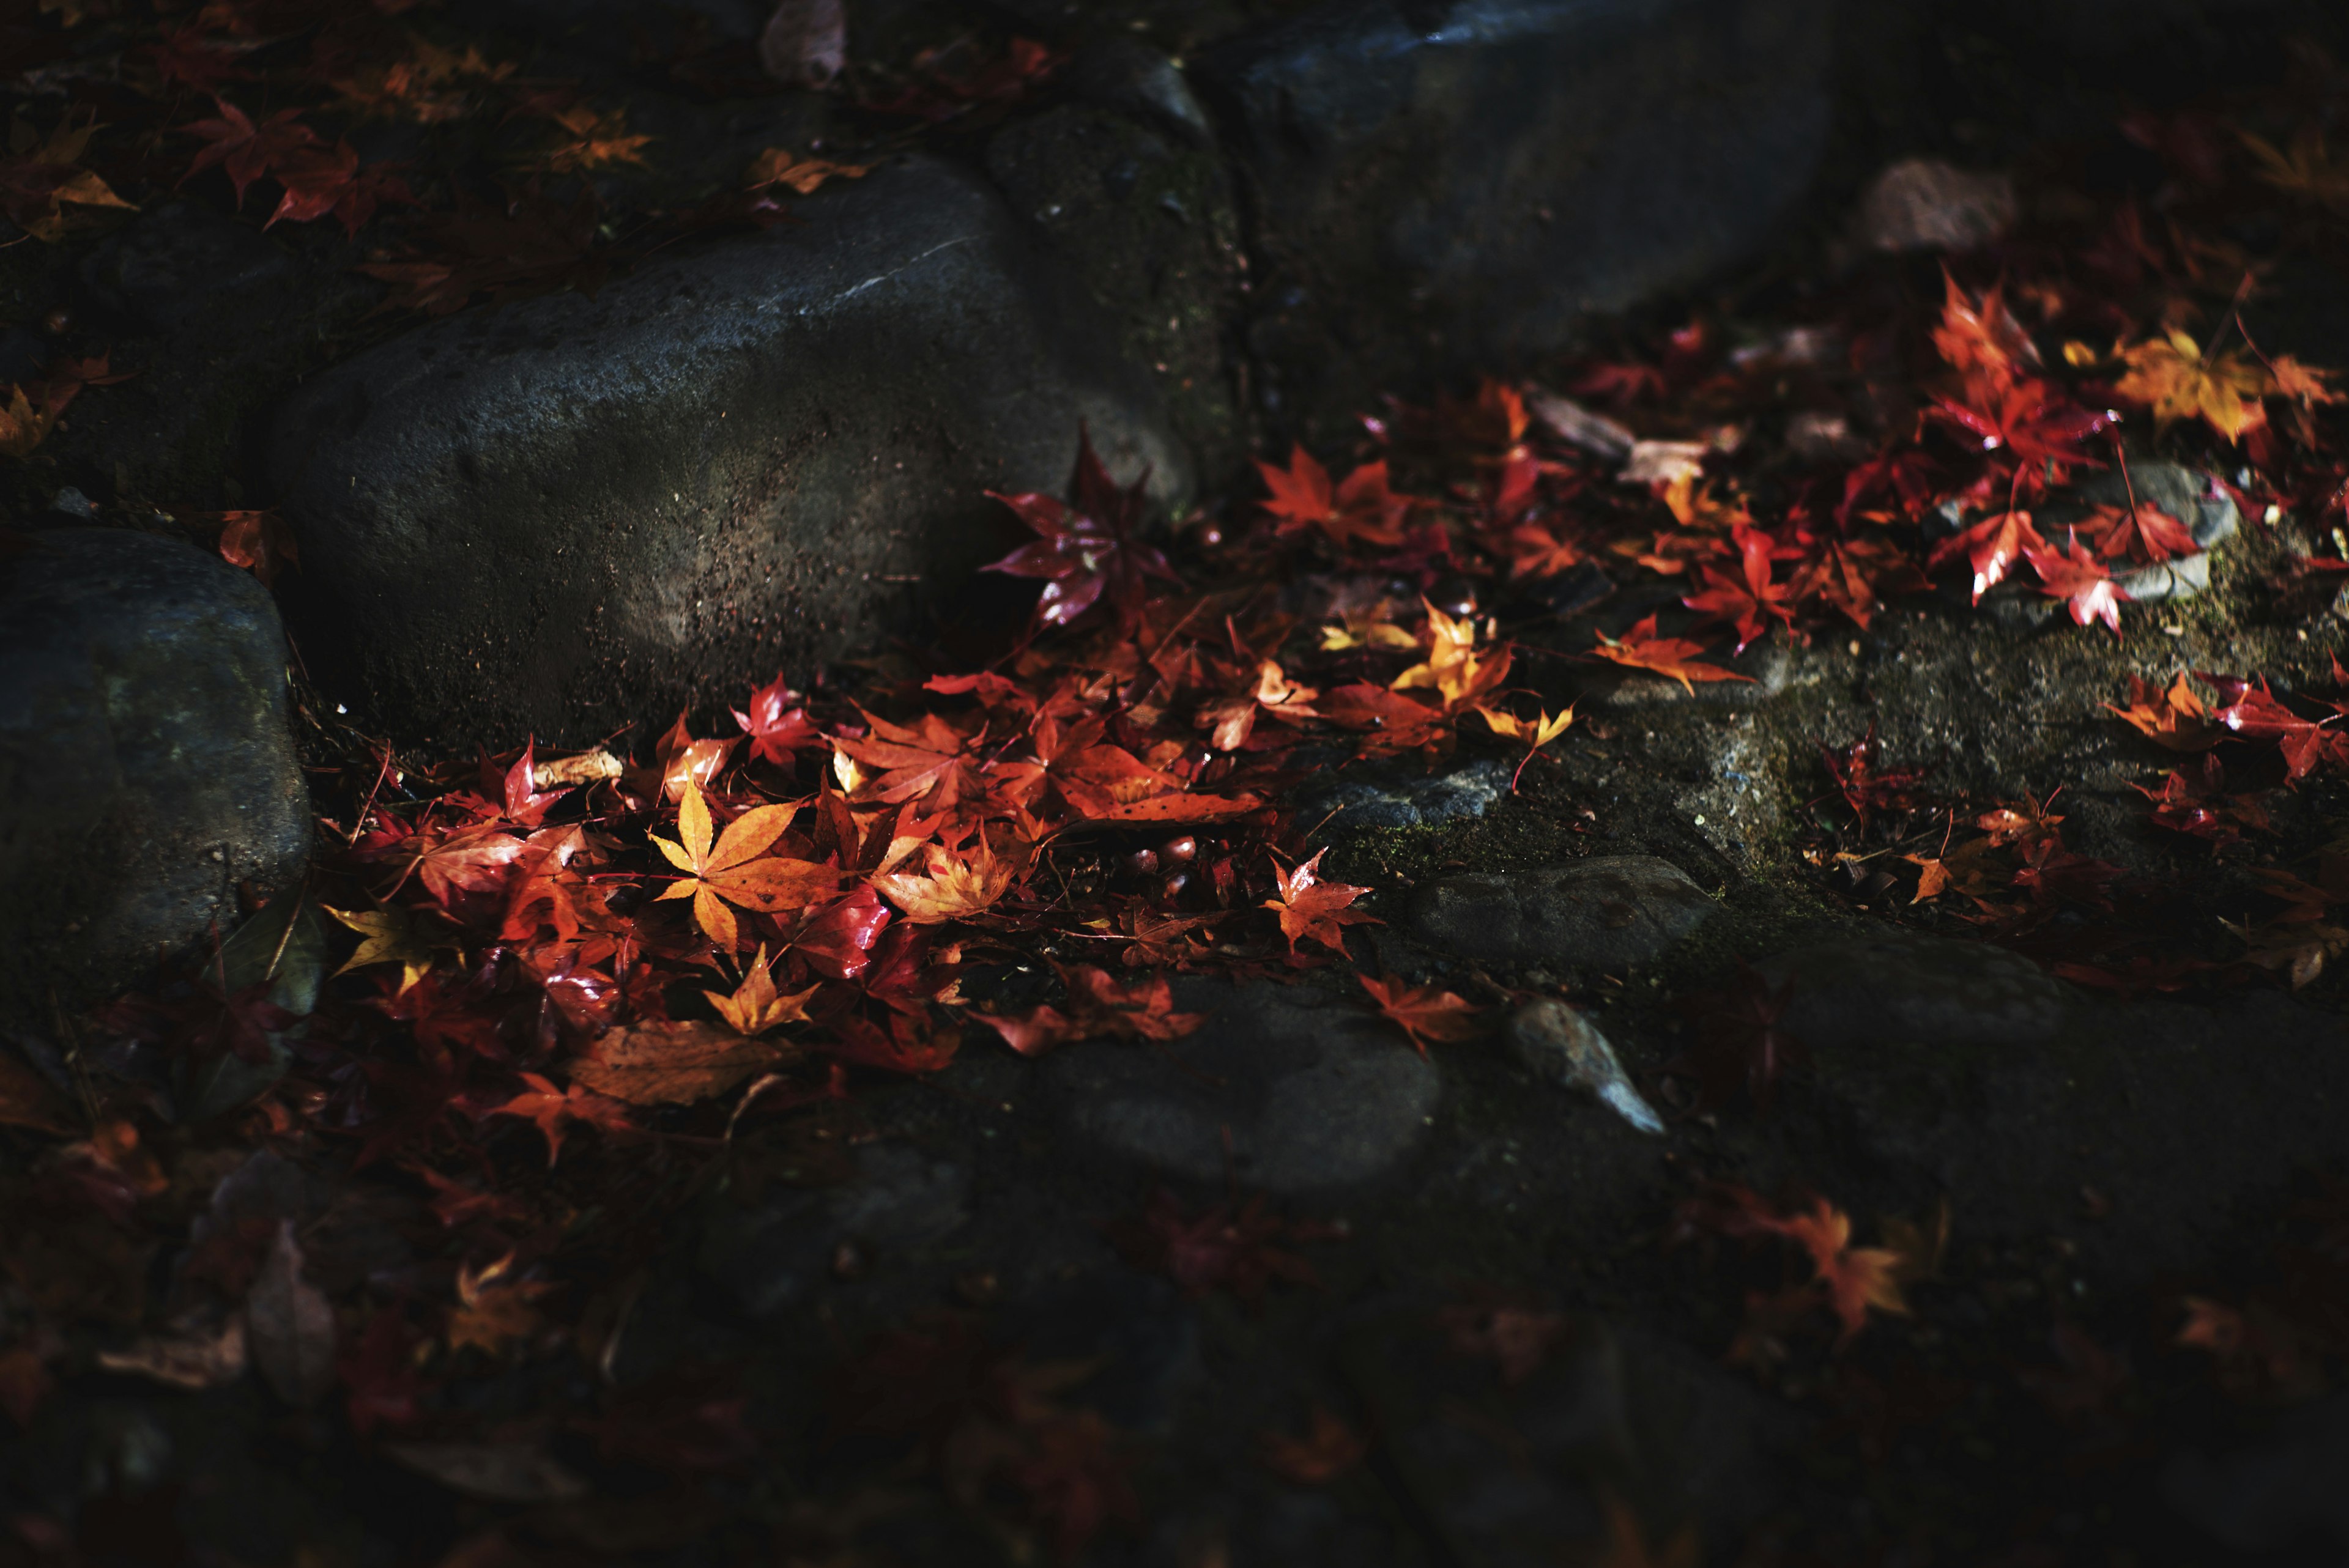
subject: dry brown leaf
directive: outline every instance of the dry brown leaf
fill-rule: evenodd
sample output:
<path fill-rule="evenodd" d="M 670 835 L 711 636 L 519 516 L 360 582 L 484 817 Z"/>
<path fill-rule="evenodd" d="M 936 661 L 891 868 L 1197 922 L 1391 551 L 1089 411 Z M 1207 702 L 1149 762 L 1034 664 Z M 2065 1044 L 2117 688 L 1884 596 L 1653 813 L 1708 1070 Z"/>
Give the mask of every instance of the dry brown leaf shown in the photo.
<path fill-rule="evenodd" d="M 290 1220 L 281 1220 L 276 1235 L 248 1294 L 244 1309 L 250 1357 L 274 1391 L 288 1404 L 305 1408 L 323 1398 L 334 1386 L 336 1337 L 333 1309 L 326 1295 L 303 1276 L 304 1256 Z"/>
<path fill-rule="evenodd" d="M 795 1054 L 783 1047 L 746 1037 L 719 1025 L 698 1021 L 654 1022 L 608 1034 L 596 1043 L 592 1054 L 569 1065 L 572 1081 L 595 1092 L 635 1105 L 688 1104 L 723 1093 L 758 1073 L 771 1069 Z"/>

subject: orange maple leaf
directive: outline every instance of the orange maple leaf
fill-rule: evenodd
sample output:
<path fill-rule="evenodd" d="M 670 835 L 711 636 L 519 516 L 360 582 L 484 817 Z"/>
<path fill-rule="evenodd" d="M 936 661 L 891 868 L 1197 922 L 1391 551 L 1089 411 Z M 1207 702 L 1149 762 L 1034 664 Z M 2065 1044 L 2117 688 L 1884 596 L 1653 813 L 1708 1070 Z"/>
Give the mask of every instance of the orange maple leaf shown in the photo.
<path fill-rule="evenodd" d="M 2235 351 L 2208 356 L 2191 335 L 2174 329 L 2164 338 L 2150 339 L 2124 352 L 2130 370 L 2113 388 L 2118 397 L 2151 409 L 2158 428 L 2165 428 L 2182 418 L 2199 418 L 2234 444 L 2247 431 L 2266 422 L 2261 398 L 2273 385 L 2264 370 Z"/>
<path fill-rule="evenodd" d="M 594 1126 L 609 1132 L 632 1130 L 626 1105 L 574 1084 L 564 1089 L 541 1074 L 525 1072 L 520 1077 L 526 1088 L 508 1100 L 480 1113 L 485 1116 L 508 1115 L 531 1119 L 548 1141 L 550 1170 L 557 1161 L 566 1123 Z"/>
<path fill-rule="evenodd" d="M 1423 1057 L 1429 1042 L 1461 1043 L 1474 1037 L 1481 1029 L 1474 1016 L 1480 1010 L 1456 995 L 1433 985 L 1412 987 L 1393 976 L 1377 979 L 1359 973 L 1356 977 L 1374 1001 L 1381 1014 L 1402 1028 Z"/>
<path fill-rule="evenodd" d="M 547 117 L 560 135 L 528 166 L 538 172 L 555 174 L 579 174 L 626 164 L 645 165 L 642 149 L 653 139 L 648 135 L 627 133 L 624 108 L 604 114 L 583 103 L 555 111 Z"/>
<path fill-rule="evenodd" d="M 1414 501 L 1390 490 L 1388 465 L 1382 460 L 1357 467 L 1343 482 L 1333 487 L 1328 470 L 1299 445 L 1293 447 L 1289 468 L 1284 470 L 1260 459 L 1257 464 L 1272 497 L 1258 504 L 1277 520 L 1276 531 L 1284 536 L 1317 527 L 1341 549 L 1354 542 L 1391 547 L 1402 542 L 1401 525 Z"/>
<path fill-rule="evenodd" d="M 1804 1248 L 1843 1328 L 1841 1338 L 1848 1339 L 1864 1326 L 1868 1308 L 1905 1315 L 1909 1310 L 1899 1290 L 1908 1259 L 1901 1253 L 1886 1248 L 1853 1248 L 1850 1244 L 1852 1226 L 1848 1216 L 1821 1197 L 1814 1197 L 1811 1212 L 1778 1218 L 1770 1226 Z"/>
<path fill-rule="evenodd" d="M 1260 1435 L 1259 1449 L 1264 1464 L 1283 1480 L 1299 1486 L 1321 1486 L 1357 1468 L 1368 1453 L 1371 1441 L 1326 1408 L 1318 1404 L 1312 1408 L 1309 1432 L 1300 1439 L 1268 1429 Z"/>
<path fill-rule="evenodd" d="M 688 874 L 659 895 L 660 900 L 691 898 L 696 923 L 720 949 L 730 953 L 740 945 L 739 927 L 729 904 L 771 913 L 802 908 L 835 889 L 840 874 L 832 867 L 804 861 L 761 856 L 788 826 L 795 808 L 782 805 L 759 806 L 730 823 L 713 845 L 711 815 L 698 787 L 688 779 L 677 819 L 680 843 L 653 834 L 651 841 L 672 864 Z"/>
<path fill-rule="evenodd" d="M 1384 923 L 1368 913 L 1350 907 L 1371 888 L 1319 882 L 1318 869 L 1326 849 L 1288 872 L 1274 867 L 1279 899 L 1265 901 L 1263 907 L 1275 911 L 1293 955 L 1300 940 L 1311 940 L 1340 953 L 1344 952 L 1343 926 L 1359 923 Z"/>
<path fill-rule="evenodd" d="M 2227 727 L 2210 720 L 2210 710 L 2187 683 L 2187 671 L 2180 670 L 2168 691 L 2135 676 L 2128 676 L 2128 707 L 2122 710 L 2105 703 L 2106 714 L 2116 714 L 2145 738 L 2168 751 L 2205 751 L 2227 738 Z"/>
<path fill-rule="evenodd" d="M 859 799 L 876 799 L 892 804 L 918 800 L 942 810 L 953 807 L 966 794 L 981 794 L 983 787 L 970 753 L 984 735 L 966 736 L 936 713 L 925 713 L 911 726 L 897 725 L 864 713 L 871 733 L 866 738 L 834 738 L 832 742 L 835 749 L 835 772 L 842 775 L 843 787 Z M 854 767 L 846 770 L 838 766 L 843 757 Z M 865 769 L 877 770 L 878 778 L 865 778 Z"/>
<path fill-rule="evenodd" d="M 1629 629 L 1621 639 L 1610 638 L 1603 632 L 1597 632 L 1599 645 L 1591 650 L 1592 655 L 1634 669 L 1646 670 L 1675 679 L 1692 694 L 1692 682 L 1750 681 L 1754 678 L 1695 659 L 1694 655 L 1706 651 L 1703 644 L 1687 639 L 1659 636 L 1657 630 L 1657 617 L 1653 613 Z"/>

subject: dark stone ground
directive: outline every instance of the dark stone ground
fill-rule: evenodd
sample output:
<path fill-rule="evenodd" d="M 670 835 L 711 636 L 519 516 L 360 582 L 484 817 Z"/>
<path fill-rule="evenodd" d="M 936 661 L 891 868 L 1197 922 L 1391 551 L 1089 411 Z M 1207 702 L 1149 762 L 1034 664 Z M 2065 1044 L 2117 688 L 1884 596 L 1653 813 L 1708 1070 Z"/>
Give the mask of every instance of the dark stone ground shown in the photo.
<path fill-rule="evenodd" d="M 615 1252 L 609 1385 L 643 1392 L 618 1424 L 681 1430 L 692 1399 L 745 1395 L 757 1451 L 688 1487 L 603 1433 L 540 1430 L 543 1397 L 599 1376 L 571 1356 L 517 1369 L 478 1391 L 492 1426 L 597 1476 L 594 1496 L 523 1476 L 496 1500 L 440 1485 L 327 1414 L 290 1411 L 253 1378 L 191 1395 L 105 1373 L 80 1378 L 0 1446 L 0 1500 L 32 1524 L 0 1541 L 0 1562 L 331 1565 L 617 1561 L 938 1565 L 1040 1561 L 1050 1545 L 986 1522 L 870 1439 L 823 1439 L 823 1382 L 847 1344 L 944 1309 L 1029 1360 L 1089 1368 L 1064 1396 L 1130 1439 L 1142 1507 L 1082 1558 L 1136 1568 L 1658 1563 L 1683 1528 L 1723 1563 L 2332 1563 L 2349 1560 L 2349 1406 L 2338 1391 L 2273 1402 L 2230 1398 L 2175 1338 L 2177 1300 L 2265 1280 L 2322 1173 L 2349 1158 L 2349 1050 L 2337 973 L 2306 988 L 2120 1000 L 1984 959 L 1956 928 L 1806 861 L 1826 781 L 1816 748 L 1861 736 L 1983 800 L 2064 789 L 2072 847 L 2136 870 L 2185 872 L 2202 918 L 2240 910 L 2253 863 L 2210 863 L 2152 841 L 2130 788 L 2167 762 L 2095 706 L 2182 665 L 2315 680 L 2343 637 L 2329 602 L 2284 602 L 2267 586 L 2289 540 L 2247 531 L 2204 593 L 2123 641 L 1915 600 L 1860 634 L 1756 651 L 1757 687 L 1696 700 L 1581 687 L 1563 660 L 1530 659 L 1545 697 L 1585 702 L 1581 738 L 1504 794 L 1485 771 L 1435 795 L 1399 774 L 1381 818 L 1359 799 L 1323 832 L 1332 874 L 1377 888 L 1366 954 L 1478 999 L 1568 984 L 1642 1087 L 1688 1042 L 1677 999 L 1723 985 L 1742 960 L 1796 978 L 1809 1060 L 1781 1085 L 1770 1114 L 1674 1115 L 1651 1137 L 1587 1095 L 1532 1077 L 1498 1045 L 1415 1057 L 1321 995 L 1186 981 L 1180 1002 L 1219 1017 L 1159 1058 L 1078 1047 L 1040 1063 L 972 1049 L 937 1079 L 863 1098 L 810 1130 L 750 1136 L 724 1182 L 698 1191 L 682 1164 L 646 1171 L 683 1220 Z M 1358 183 L 1309 189 L 1319 167 L 1287 143 L 1233 175 L 1162 101 L 1136 115 L 1076 94 L 1001 130 L 942 132 L 945 156 L 985 170 L 1052 266 L 1077 270 L 1118 356 L 1161 378 L 1123 401 L 1142 445 L 1172 434 L 1213 502 L 1246 452 L 1332 425 L 1368 394 L 1590 331 L 1584 306 L 1671 313 L 1689 296 L 1594 277 L 1549 319 L 1478 316 L 1481 303 L 1549 252 L 1466 242 L 1463 291 L 1413 304 L 1364 225 L 1437 178 L 1400 143 L 1373 148 Z M 87 395 L 52 451 L 6 478 L 20 523 L 74 484 L 118 524 L 152 511 L 280 499 L 293 385 L 393 337 L 333 234 L 253 232 L 194 207 L 164 210 L 82 253 L 0 250 L 0 294 L 26 320 L 65 297 L 104 317 L 139 381 Z M 1748 91 L 1826 51 L 1904 64 L 1843 73 L 1814 108 L 1820 168 L 1764 248 L 1673 256 L 1674 283 L 1750 302 L 1785 287 L 1867 167 L 1922 145 L 1997 162 L 2102 118 L 2112 102 L 2252 69 L 2278 27 L 2271 7 L 1978 7 L 1932 17 L 1923 66 L 1894 48 L 1917 18 L 1864 6 L 1826 45 L 1795 6 L 1758 6 Z M 1840 1350 L 1815 1333 L 1762 1368 L 1724 1366 L 1748 1291 L 1776 1284 L 1774 1256 L 1663 1241 L 1700 1176 L 1824 1192 L 1861 1222 L 1953 1216 L 1940 1273 Z M 1634 854 L 1679 867 L 1711 911 L 1604 962 L 1431 938 L 1419 913 L 1441 881 Z M 1343 1234 L 1296 1243 L 1319 1282 L 1195 1300 L 1123 1261 L 1110 1233 L 1165 1182 L 1196 1208 L 1221 1197 L 1230 1172 Z M 1306 6 L 1101 6 L 1096 31 L 1138 19 L 1168 55 L 1198 55 L 1211 112 L 1278 141 L 1283 127 L 1248 118 L 1247 30 Z M 2264 341 L 2321 365 L 2349 362 L 2349 290 L 2313 263 L 2254 312 Z M 1366 1460 L 1322 1487 L 1285 1481 L 1261 1461 L 1259 1434 L 1300 1431 L 1320 1408 L 1371 1438 Z M 1477 1302 L 1540 1315 L 1550 1354 L 1521 1381 L 1459 1349 L 1443 1312 Z M 2328 840 L 2345 802 L 2324 782 L 2282 802 L 2270 859 L 2290 865 Z M 1156 249 L 1125 200 L 1078 205 L 1143 142 L 1142 171 L 1110 183 L 1196 212 L 1178 252 Z M 364 1278 L 395 1216 L 322 1209 L 312 1252 Z M 1632 617 L 1619 603 L 1572 620 L 1509 627 L 1528 647 L 1578 648 Z M 926 37 L 936 7 L 872 5 L 874 53 Z M 465 724 L 398 709 L 445 673 L 371 687 L 396 722 Z M 1607 1549 L 1612 1508 L 1644 1519 L 1655 1557 Z M 592 29 L 546 46 L 601 79 Z M 516 2 L 482 14 L 520 34 L 547 8 Z M 1644 282 L 1651 259 L 1633 244 L 1600 258 Z M 1437 280 L 1447 216 L 1422 213 Z M 956 449 L 923 482 L 968 479 Z M 295 600 L 296 631 L 337 613 Z M 1236 304 L 1241 252 L 1259 269 Z"/>

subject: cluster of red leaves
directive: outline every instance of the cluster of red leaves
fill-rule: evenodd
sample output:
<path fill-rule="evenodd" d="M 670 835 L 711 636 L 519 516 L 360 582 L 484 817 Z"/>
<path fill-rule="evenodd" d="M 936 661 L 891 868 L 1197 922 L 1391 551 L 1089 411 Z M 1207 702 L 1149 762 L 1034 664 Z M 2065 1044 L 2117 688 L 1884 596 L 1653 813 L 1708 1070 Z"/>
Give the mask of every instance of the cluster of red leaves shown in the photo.
<path fill-rule="evenodd" d="M 1785 1336 L 1819 1307 L 1828 1310 L 1838 1325 L 1837 1346 L 1847 1343 L 1866 1326 L 1870 1311 L 1905 1316 L 1909 1309 L 1902 1293 L 1904 1284 L 1928 1277 L 1937 1269 L 1949 1226 L 1946 1211 L 1932 1232 L 1900 1221 L 1885 1222 L 1887 1246 L 1854 1247 L 1850 1218 L 1816 1194 L 1785 1209 L 1733 1182 L 1711 1182 L 1678 1207 L 1667 1243 L 1676 1246 L 1705 1235 L 1754 1243 L 1775 1239 L 1809 1268 L 1808 1277 L 1772 1293 L 1752 1293 L 1747 1299 L 1747 1324 L 1731 1357 L 1764 1368 L 1785 1357 Z"/>

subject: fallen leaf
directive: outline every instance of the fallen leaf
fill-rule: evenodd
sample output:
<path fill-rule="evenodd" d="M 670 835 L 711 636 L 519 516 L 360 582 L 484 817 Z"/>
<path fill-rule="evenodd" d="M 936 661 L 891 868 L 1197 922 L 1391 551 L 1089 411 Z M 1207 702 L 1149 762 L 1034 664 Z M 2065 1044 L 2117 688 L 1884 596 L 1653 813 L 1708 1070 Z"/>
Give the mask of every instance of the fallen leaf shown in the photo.
<path fill-rule="evenodd" d="M 501 1104 L 484 1109 L 480 1114 L 519 1116 L 533 1121 L 548 1143 L 550 1170 L 556 1164 L 565 1125 L 574 1123 L 597 1127 L 608 1132 L 634 1130 L 625 1102 L 595 1092 L 582 1083 L 562 1088 L 542 1075 L 526 1072 L 519 1075 L 524 1089 Z"/>
<path fill-rule="evenodd" d="M 1369 1450 L 1371 1441 L 1326 1408 L 1317 1403 L 1311 1408 L 1309 1431 L 1301 1438 L 1268 1430 L 1259 1437 L 1259 1453 L 1266 1466 L 1283 1480 L 1299 1486 L 1323 1486 L 1359 1467 Z"/>
<path fill-rule="evenodd" d="M 2049 550 L 2026 550 L 2024 554 L 2041 579 L 2041 593 L 2065 600 L 2073 620 L 2083 626 L 2100 619 L 2116 637 L 2120 634 L 2118 608 L 2130 595 L 2113 581 L 2108 569 L 2074 538 L 2069 542 L 2066 553 Z"/>
<path fill-rule="evenodd" d="M 336 1328 L 333 1307 L 325 1294 L 305 1277 L 305 1257 L 290 1219 L 279 1221 L 276 1234 L 243 1304 L 247 1342 L 252 1360 L 274 1392 L 288 1405 L 305 1408 L 326 1396 L 335 1382 Z"/>
<path fill-rule="evenodd" d="M 234 1313 L 212 1332 L 144 1336 L 123 1350 L 100 1350 L 97 1357 L 98 1365 L 108 1371 L 140 1376 L 171 1387 L 193 1391 L 222 1386 L 242 1377 L 248 1365 L 246 1316 Z"/>
<path fill-rule="evenodd" d="M 926 851 L 926 874 L 893 872 L 873 876 L 872 884 L 900 909 L 907 920 L 918 924 L 944 923 L 980 915 L 1012 890 L 1026 864 L 1025 854 L 999 855 L 980 834 L 967 852 L 958 854 L 935 843 Z"/>
<path fill-rule="evenodd" d="M 402 968 L 398 992 L 403 994 L 431 969 L 436 949 L 454 944 L 433 941 L 419 913 L 402 905 L 388 904 L 372 911 L 347 912 L 326 906 L 326 913 L 362 938 L 359 947 L 335 973 L 339 974 L 377 965 L 397 964 Z"/>
<path fill-rule="evenodd" d="M 1602 631 L 1596 634 L 1599 645 L 1589 652 L 1594 655 L 1630 668 L 1652 672 L 1679 681 L 1692 695 L 1692 682 L 1752 681 L 1751 677 L 1698 660 L 1693 656 L 1705 651 L 1703 643 L 1657 634 L 1657 617 L 1653 613 L 1628 629 L 1621 639 L 1610 638 Z"/>
<path fill-rule="evenodd" d="M 788 1023 L 807 1021 L 804 1004 L 819 988 L 814 986 L 791 995 L 779 995 L 771 976 L 770 963 L 763 944 L 737 989 L 730 995 L 705 990 L 704 995 L 736 1033 L 748 1037 Z"/>
<path fill-rule="evenodd" d="M 1423 1057 L 1429 1042 L 1461 1043 L 1475 1037 L 1483 1028 L 1474 1018 L 1478 1009 L 1454 994 L 1433 985 L 1412 987 L 1394 977 L 1377 978 L 1358 973 L 1356 978 L 1370 995 L 1382 1016 L 1402 1028 Z"/>
<path fill-rule="evenodd" d="M 1342 954 L 1345 942 L 1342 926 L 1362 923 L 1384 923 L 1367 913 L 1350 908 L 1357 899 L 1371 892 L 1371 888 L 1319 882 L 1318 869 L 1326 849 L 1287 872 L 1275 866 L 1275 878 L 1280 897 L 1264 902 L 1263 907 L 1275 912 L 1293 955 L 1299 941 L 1313 941 Z"/>
<path fill-rule="evenodd" d="M 788 827 L 795 808 L 772 804 L 755 808 L 731 821 L 713 843 L 713 820 L 699 788 L 688 779 L 678 815 L 678 842 L 653 835 L 650 841 L 671 864 L 688 874 L 658 894 L 660 901 L 691 898 L 695 922 L 720 950 L 731 953 L 740 945 L 740 930 L 730 905 L 773 914 L 805 908 L 835 890 L 841 878 L 836 869 L 810 861 L 767 856 L 763 853 Z"/>
<path fill-rule="evenodd" d="M 2208 358 L 2194 338 L 2181 331 L 2171 331 L 2166 337 L 2150 339 L 2125 351 L 2124 357 L 2131 369 L 2113 388 L 2117 396 L 2150 409 L 2160 429 L 2183 418 L 2200 418 L 2214 430 L 2237 444 L 2244 433 L 2265 423 L 2266 416 L 2261 400 L 2271 385 L 2265 372 L 2236 350 Z"/>
<path fill-rule="evenodd" d="M 714 1097 L 788 1059 L 792 1052 L 777 1045 L 749 1038 L 730 1028 L 701 1021 L 667 1022 L 654 1020 L 610 1032 L 595 1042 L 589 1054 L 567 1064 L 573 1085 L 630 1105 L 686 1104 Z"/>

